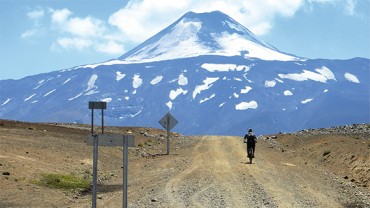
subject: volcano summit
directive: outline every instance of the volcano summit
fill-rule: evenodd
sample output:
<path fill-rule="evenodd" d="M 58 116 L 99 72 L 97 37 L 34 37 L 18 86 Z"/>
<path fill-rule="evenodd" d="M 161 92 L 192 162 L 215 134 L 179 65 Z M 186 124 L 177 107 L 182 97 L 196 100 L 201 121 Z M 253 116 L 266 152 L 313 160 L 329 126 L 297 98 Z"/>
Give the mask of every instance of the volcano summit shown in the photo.
<path fill-rule="evenodd" d="M 217 11 L 215 12 L 198 14 L 191 12 L 187 13 L 171 25 L 129 52 L 118 59 L 120 59 L 130 63 L 135 62 L 149 62 L 169 60 L 202 56 L 207 55 L 228 56 L 226 57 L 237 56 L 242 56 L 245 58 L 256 58 L 264 60 L 272 60 L 289 61 L 298 60 L 298 58 L 281 52 L 272 46 L 260 40 L 246 28 L 238 23 L 234 20 L 221 12 Z"/>

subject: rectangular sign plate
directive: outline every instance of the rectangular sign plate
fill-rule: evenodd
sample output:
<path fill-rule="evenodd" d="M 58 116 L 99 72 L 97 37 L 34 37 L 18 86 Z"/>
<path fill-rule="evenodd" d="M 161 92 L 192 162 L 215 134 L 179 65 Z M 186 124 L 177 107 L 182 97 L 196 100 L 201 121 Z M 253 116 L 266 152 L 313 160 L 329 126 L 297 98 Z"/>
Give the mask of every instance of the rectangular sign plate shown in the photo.
<path fill-rule="evenodd" d="M 101 146 L 123 146 L 125 140 L 128 140 L 128 147 L 135 147 L 135 140 L 133 135 L 124 135 L 106 134 L 98 134 L 98 145 Z M 94 136 L 90 135 L 89 134 L 87 141 L 87 145 L 93 146 L 94 144 Z"/>
<path fill-rule="evenodd" d="M 96 102 L 90 101 L 89 104 L 89 109 L 106 109 L 106 102 Z"/>

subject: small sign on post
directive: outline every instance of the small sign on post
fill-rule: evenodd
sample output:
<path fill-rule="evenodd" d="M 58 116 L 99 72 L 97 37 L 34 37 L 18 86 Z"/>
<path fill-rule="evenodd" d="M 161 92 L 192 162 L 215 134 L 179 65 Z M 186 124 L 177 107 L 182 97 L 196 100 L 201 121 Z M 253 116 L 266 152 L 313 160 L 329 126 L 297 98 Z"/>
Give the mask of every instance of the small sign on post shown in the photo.
<path fill-rule="evenodd" d="M 94 123 L 94 109 L 101 109 L 102 115 L 102 134 L 104 134 L 104 111 L 106 108 L 106 102 L 96 101 L 90 101 L 89 104 L 89 109 L 91 109 L 92 116 L 91 125 L 91 134 L 94 134 L 94 129 L 93 131 Z"/>
<path fill-rule="evenodd" d="M 170 113 L 167 113 L 159 122 L 167 131 L 167 155 L 169 155 L 170 143 L 169 141 L 170 131 L 178 122 Z"/>

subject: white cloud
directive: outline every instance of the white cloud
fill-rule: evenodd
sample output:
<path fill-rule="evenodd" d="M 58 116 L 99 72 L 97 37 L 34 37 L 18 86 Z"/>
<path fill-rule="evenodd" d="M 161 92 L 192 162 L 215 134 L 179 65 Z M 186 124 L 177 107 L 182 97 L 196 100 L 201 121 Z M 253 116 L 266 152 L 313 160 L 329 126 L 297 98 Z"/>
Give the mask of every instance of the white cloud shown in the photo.
<path fill-rule="evenodd" d="M 55 42 L 53 43 L 51 48 L 55 50 L 61 50 L 65 49 L 74 50 L 94 50 L 97 52 L 108 54 L 122 54 L 125 52 L 123 43 L 119 39 L 123 36 L 116 33 L 118 32 L 112 28 L 108 28 L 106 23 L 102 20 L 95 18 L 91 16 L 83 17 L 78 17 L 72 16 L 72 13 L 69 9 L 65 8 L 60 10 L 49 9 L 51 21 L 50 29 L 54 30 L 57 34 L 59 36 Z"/>
<path fill-rule="evenodd" d="M 25 38 L 29 38 L 35 36 L 37 34 L 37 30 L 35 29 L 30 29 L 32 30 L 28 30 L 20 35 L 22 36 L 20 37 Z"/>
<path fill-rule="evenodd" d="M 352 16 L 356 16 L 357 15 L 356 8 L 358 0 L 305 0 L 305 11 L 307 12 L 311 12 L 313 11 L 315 6 L 320 5 L 325 5 L 337 7 L 339 6 L 343 11 L 344 14 Z"/>
<path fill-rule="evenodd" d="M 39 10 L 34 10 L 27 13 L 27 16 L 31 19 L 38 19 L 43 17 L 44 15 L 44 10 L 38 9 Z"/>
<path fill-rule="evenodd" d="M 41 35 L 43 31 L 42 24 L 42 20 L 44 16 L 45 13 L 43 9 L 35 9 L 37 10 L 33 10 L 26 13 L 26 15 L 32 22 L 32 29 L 29 29 L 21 34 L 21 38 L 26 39 L 30 39 Z"/>
<path fill-rule="evenodd" d="M 54 46 L 60 46 L 61 48 L 68 49 L 73 49 L 82 50 L 91 46 L 91 41 L 85 39 L 79 38 L 62 38 L 58 39 Z"/>
<path fill-rule="evenodd" d="M 123 45 L 118 43 L 114 41 L 109 41 L 109 42 L 102 44 L 98 44 L 96 48 L 97 50 L 98 51 L 109 54 L 122 54 L 124 52 L 124 48 Z"/>
<path fill-rule="evenodd" d="M 72 18 L 68 21 L 66 29 L 69 32 L 74 35 L 85 37 L 92 36 L 97 36 L 101 35 L 104 31 L 105 29 L 101 20 L 89 17 L 84 18 L 80 18 L 76 17 L 78 18 Z"/>
<path fill-rule="evenodd" d="M 52 14 L 51 15 L 51 21 L 55 23 L 61 23 L 65 22 L 72 13 L 71 11 L 65 8 L 61 10 L 52 10 L 52 9 L 50 10 Z"/>
<path fill-rule="evenodd" d="M 355 15 L 355 11 L 356 3 L 354 0 L 348 0 L 346 1 L 345 10 L 347 14 L 353 16 L 351 15 Z"/>

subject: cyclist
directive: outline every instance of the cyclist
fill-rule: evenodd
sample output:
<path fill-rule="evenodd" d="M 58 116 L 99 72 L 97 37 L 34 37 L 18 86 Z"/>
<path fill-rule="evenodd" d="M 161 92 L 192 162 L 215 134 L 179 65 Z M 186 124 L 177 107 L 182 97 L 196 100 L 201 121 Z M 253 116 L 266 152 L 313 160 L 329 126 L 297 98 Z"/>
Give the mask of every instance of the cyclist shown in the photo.
<path fill-rule="evenodd" d="M 255 148 L 255 144 L 257 143 L 257 139 L 252 129 L 249 129 L 247 134 L 244 137 L 244 143 L 247 143 L 247 148 L 248 158 L 254 158 Z M 252 151 L 253 152 L 248 151 L 251 147 Z"/>

